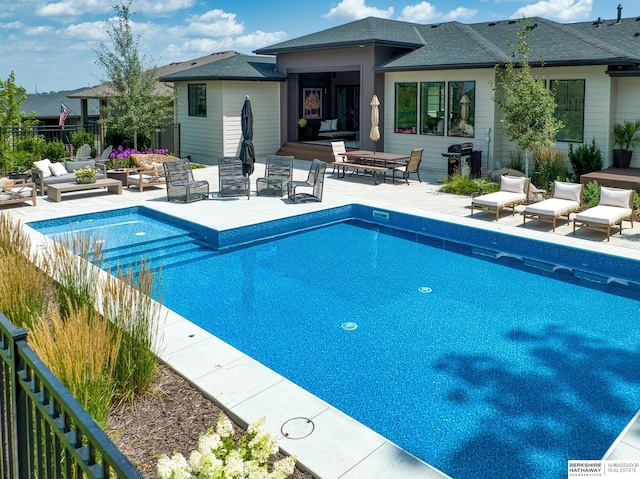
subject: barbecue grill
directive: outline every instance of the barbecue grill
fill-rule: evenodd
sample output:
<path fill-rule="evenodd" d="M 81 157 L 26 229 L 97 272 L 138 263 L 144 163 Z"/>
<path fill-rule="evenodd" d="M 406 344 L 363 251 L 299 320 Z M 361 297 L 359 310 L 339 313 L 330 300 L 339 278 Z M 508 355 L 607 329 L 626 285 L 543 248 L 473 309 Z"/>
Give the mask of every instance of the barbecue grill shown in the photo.
<path fill-rule="evenodd" d="M 460 169 L 461 161 L 464 160 L 468 162 L 471 168 L 471 175 L 475 177 L 480 176 L 481 164 L 481 151 L 473 151 L 473 143 L 466 143 L 454 144 L 448 147 L 448 151 L 445 153 L 441 153 L 443 157 L 447 158 L 448 162 L 448 175 L 451 177 L 456 169 Z"/>

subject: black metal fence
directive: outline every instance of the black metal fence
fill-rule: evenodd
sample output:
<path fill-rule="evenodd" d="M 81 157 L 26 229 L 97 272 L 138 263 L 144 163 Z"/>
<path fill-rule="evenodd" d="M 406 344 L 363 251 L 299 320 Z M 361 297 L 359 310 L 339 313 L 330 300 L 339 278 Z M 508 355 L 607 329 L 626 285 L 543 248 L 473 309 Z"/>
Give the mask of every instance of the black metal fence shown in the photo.
<path fill-rule="evenodd" d="M 0 479 L 78 479 L 82 478 L 91 479 L 123 478 L 142 479 L 142 475 L 118 449 L 70 393 L 50 371 L 27 344 L 25 330 L 17 328 L 0 312 L 0 428 L 0 442 L 2 449 L 0 464 Z"/>
<path fill-rule="evenodd" d="M 59 140 L 66 145 L 70 145 L 73 133 L 80 131 L 85 131 L 93 134 L 95 141 L 95 149 L 98 153 L 108 146 L 107 141 L 105 138 L 106 130 L 103 125 L 93 122 L 83 126 L 79 125 L 66 125 L 63 127 L 56 125 L 39 125 L 27 127 L 0 127 L 0 142 L 10 148 L 19 143 L 17 140 L 27 137 L 41 135 L 48 141 Z M 151 141 L 151 149 L 165 148 L 180 158 L 180 124 L 170 124 L 158 130 Z M 112 145 L 116 147 L 119 145 Z"/>

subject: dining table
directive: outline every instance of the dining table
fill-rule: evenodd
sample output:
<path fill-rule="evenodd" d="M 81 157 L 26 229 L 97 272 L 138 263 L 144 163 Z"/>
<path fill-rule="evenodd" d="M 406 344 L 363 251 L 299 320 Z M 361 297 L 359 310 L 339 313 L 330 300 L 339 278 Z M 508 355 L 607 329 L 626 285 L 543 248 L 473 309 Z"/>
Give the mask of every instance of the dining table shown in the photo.
<path fill-rule="evenodd" d="M 378 151 L 360 150 L 349 150 L 345 154 L 349 162 L 357 163 L 374 166 L 382 166 L 394 170 L 392 177 L 395 184 L 395 167 L 400 166 L 405 166 L 411 155 L 405 154 L 401 154 Z M 385 172 L 384 177 L 386 183 L 386 174 Z"/>

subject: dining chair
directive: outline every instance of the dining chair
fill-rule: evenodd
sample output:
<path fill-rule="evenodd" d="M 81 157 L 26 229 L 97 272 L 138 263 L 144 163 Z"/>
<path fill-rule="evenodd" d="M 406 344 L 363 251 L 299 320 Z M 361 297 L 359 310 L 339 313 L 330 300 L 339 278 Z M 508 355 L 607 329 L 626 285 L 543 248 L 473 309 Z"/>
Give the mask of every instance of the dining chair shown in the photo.
<path fill-rule="evenodd" d="M 407 161 L 405 165 L 398 165 L 394 166 L 393 171 L 394 179 L 396 176 L 396 172 L 402 173 L 401 177 L 409 184 L 408 178 L 412 174 L 416 174 L 420 183 L 421 181 L 419 171 L 419 167 L 421 162 L 424 148 L 418 149 L 412 149 L 409 160 Z"/>

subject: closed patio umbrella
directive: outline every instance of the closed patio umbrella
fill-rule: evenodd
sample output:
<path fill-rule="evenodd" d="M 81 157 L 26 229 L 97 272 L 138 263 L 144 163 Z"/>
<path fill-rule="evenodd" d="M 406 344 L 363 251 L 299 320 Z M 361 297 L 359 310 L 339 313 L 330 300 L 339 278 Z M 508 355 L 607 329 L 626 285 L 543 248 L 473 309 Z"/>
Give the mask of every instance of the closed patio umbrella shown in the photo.
<path fill-rule="evenodd" d="M 239 157 L 243 165 L 243 175 L 248 176 L 252 174 L 254 170 L 255 156 L 255 152 L 253 142 L 253 115 L 249 96 L 247 95 L 241 111 L 241 126 L 243 137 L 240 154 Z"/>
<path fill-rule="evenodd" d="M 371 102 L 371 121 L 372 125 L 370 133 L 370 139 L 374 142 L 374 146 L 373 150 L 375 154 L 376 146 L 376 142 L 380 139 L 379 120 L 379 107 L 380 103 L 376 95 L 374 95 Z"/>

